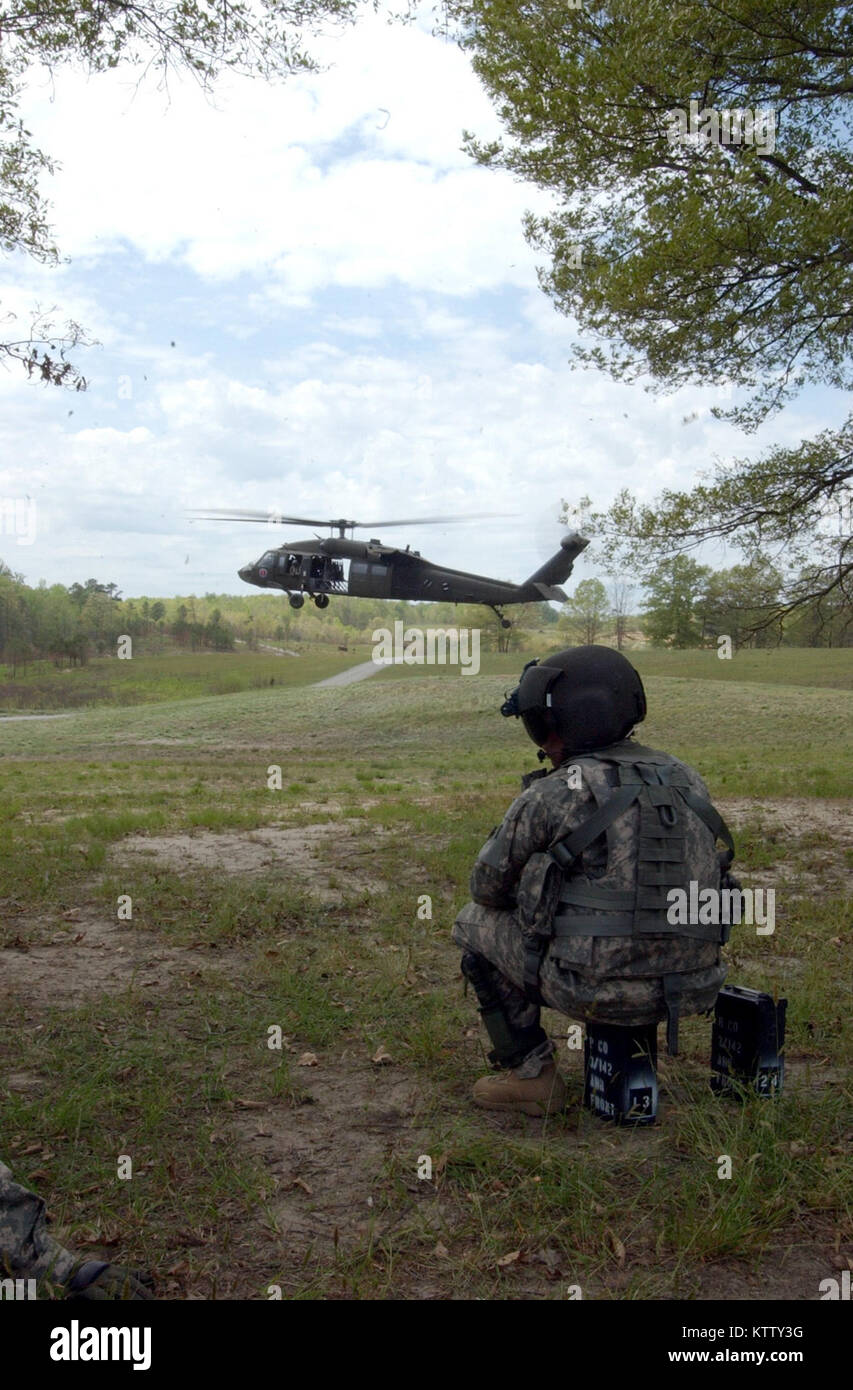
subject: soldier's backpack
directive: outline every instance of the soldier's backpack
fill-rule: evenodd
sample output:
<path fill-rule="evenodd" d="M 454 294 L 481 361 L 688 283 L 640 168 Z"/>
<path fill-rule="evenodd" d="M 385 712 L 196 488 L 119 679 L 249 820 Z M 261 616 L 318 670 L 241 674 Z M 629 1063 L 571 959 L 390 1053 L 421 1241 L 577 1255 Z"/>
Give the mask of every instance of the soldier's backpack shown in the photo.
<path fill-rule="evenodd" d="M 518 897 L 526 929 L 525 988 L 537 998 L 540 963 L 546 951 L 562 970 L 570 971 L 584 1018 L 610 1024 L 649 1025 L 666 1016 L 668 1051 L 677 1052 L 678 1015 L 711 1009 L 727 972 L 720 960 L 720 945 L 729 938 L 727 925 L 713 909 L 734 854 L 733 840 L 720 814 L 694 784 L 699 779 L 673 757 L 626 739 L 611 747 L 571 758 L 597 803 L 595 812 L 580 824 L 557 834 L 543 859 L 538 910 L 525 918 L 523 894 Z M 600 836 L 606 836 L 606 859 L 600 853 Z M 726 847 L 718 853 L 715 847 L 718 838 Z"/>

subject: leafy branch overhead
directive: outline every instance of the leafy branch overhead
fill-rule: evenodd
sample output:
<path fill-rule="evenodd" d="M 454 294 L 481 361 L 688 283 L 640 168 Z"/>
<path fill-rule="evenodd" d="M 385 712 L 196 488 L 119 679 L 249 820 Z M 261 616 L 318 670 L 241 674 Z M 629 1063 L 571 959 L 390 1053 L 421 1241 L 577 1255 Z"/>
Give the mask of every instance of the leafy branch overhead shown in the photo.
<path fill-rule="evenodd" d="M 512 0 L 452 0 L 461 38 L 508 131 L 506 139 L 485 144 L 468 134 L 468 150 L 483 164 L 504 168 L 557 196 L 551 215 L 527 218 L 527 236 L 551 261 L 541 272 L 542 288 L 597 341 L 576 346 L 577 358 L 628 380 L 646 373 L 667 388 L 698 380 L 755 387 L 750 403 L 722 413 L 751 429 L 807 381 L 850 386 L 851 264 L 853 257 L 853 164 L 850 148 L 853 34 L 847 6 L 822 0 L 791 4 L 789 0 L 734 0 L 723 8 L 714 0 L 616 0 L 574 8 L 554 0 L 519 5 Z M 737 127 L 707 118 L 682 134 L 693 101 L 693 113 L 751 113 L 757 121 Z"/>
<path fill-rule="evenodd" d="M 505 169 L 555 195 L 553 212 L 526 218 L 526 236 L 547 257 L 539 278 L 558 309 L 576 319 L 583 338 L 574 348 L 575 359 L 628 381 L 647 376 L 655 389 L 672 390 L 691 382 L 747 389 L 747 401 L 713 412 L 752 432 L 807 384 L 850 389 L 853 316 L 853 159 L 850 146 L 853 38 L 849 7 L 829 0 L 734 0 L 722 7 L 717 0 L 617 0 L 574 7 L 556 0 L 450 0 L 448 10 L 506 129 L 505 139 L 484 143 L 468 134 L 467 149 L 481 164 Z M 760 619 L 773 624 L 804 605 L 850 601 L 851 565 L 850 466 L 853 417 L 792 449 L 776 446 L 755 459 L 717 465 L 710 481 L 687 491 L 666 490 L 648 506 L 624 491 L 609 510 L 583 519 L 600 538 L 612 573 L 629 566 L 647 579 L 663 559 L 709 540 L 733 540 L 752 562 L 769 547 L 785 578 L 784 590 Z"/>
<path fill-rule="evenodd" d="M 588 498 L 575 507 L 564 503 L 564 520 L 599 537 L 602 562 L 614 574 L 628 569 L 649 583 L 663 562 L 712 540 L 730 540 L 743 550 L 749 564 L 776 563 L 784 580 L 764 603 L 750 603 L 750 630 L 779 625 L 786 617 L 807 606 L 832 617 L 839 604 L 850 606 L 853 601 L 853 545 L 850 483 L 853 476 L 853 416 L 838 430 L 828 430 L 794 449 L 776 446 L 755 460 L 737 460 L 727 465 L 717 463 L 710 481 L 686 491 L 664 489 L 652 505 L 640 502 L 624 489 L 607 511 L 593 511 Z"/>
<path fill-rule="evenodd" d="M 123 65 L 137 70 L 141 78 L 153 74 L 164 85 L 172 73 L 189 73 L 208 91 L 223 69 L 272 81 L 297 72 L 316 70 L 317 64 L 305 46 L 305 36 L 318 33 L 322 26 L 350 23 L 366 0 L 255 0 L 251 3 L 185 0 L 177 6 L 159 0 L 141 5 L 98 0 L 73 5 L 59 0 L 0 0 L 0 249 L 8 254 L 22 253 L 46 264 L 58 264 L 41 180 L 56 169 L 50 156 L 36 147 L 18 112 L 29 71 L 41 64 L 51 71 L 60 66 L 78 65 L 95 74 Z M 91 342 L 79 326 L 70 322 L 58 336 L 36 324 L 25 342 L 0 342 L 0 356 L 21 361 L 33 377 L 54 384 L 85 390 L 86 380 L 63 354 Z M 16 316 L 7 311 L 6 322 Z"/>

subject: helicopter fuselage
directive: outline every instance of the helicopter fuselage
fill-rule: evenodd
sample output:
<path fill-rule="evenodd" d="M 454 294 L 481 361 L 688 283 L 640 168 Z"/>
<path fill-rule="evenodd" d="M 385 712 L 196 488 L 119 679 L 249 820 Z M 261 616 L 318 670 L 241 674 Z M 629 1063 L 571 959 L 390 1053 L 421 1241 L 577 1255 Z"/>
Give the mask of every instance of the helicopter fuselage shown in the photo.
<path fill-rule="evenodd" d="M 589 542 L 574 533 L 562 539 L 560 551 L 522 585 L 436 565 L 409 548 L 388 547 L 376 538 L 365 542 L 341 537 L 302 539 L 268 550 L 256 561 L 241 568 L 238 573 L 243 581 L 259 587 L 279 589 L 292 595 L 291 602 L 298 607 L 307 593 L 321 607 L 326 607 L 329 595 L 338 594 L 375 598 L 485 604 L 498 610 L 502 605 L 549 600 L 565 601 L 567 595 L 557 586 L 570 574 L 574 559 Z M 346 576 L 343 561 L 349 561 L 349 572 Z"/>

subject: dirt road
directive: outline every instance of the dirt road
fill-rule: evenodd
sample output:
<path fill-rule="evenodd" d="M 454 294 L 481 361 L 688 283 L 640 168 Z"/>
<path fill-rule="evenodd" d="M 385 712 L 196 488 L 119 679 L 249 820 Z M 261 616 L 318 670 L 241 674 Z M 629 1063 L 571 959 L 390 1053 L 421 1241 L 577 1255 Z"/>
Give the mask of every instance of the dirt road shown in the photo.
<path fill-rule="evenodd" d="M 314 684 L 317 688 L 333 686 L 345 686 L 365 679 L 376 674 L 383 669 L 383 665 L 370 661 L 358 664 L 321 681 Z"/>

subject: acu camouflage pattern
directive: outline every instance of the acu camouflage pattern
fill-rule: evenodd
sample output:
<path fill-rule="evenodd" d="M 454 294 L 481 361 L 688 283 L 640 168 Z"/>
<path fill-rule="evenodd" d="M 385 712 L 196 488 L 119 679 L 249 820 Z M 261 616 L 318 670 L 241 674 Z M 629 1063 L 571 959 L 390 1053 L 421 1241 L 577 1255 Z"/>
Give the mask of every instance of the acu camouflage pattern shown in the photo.
<path fill-rule="evenodd" d="M 44 1200 L 14 1181 L 11 1171 L 0 1160 L 0 1279 L 34 1280 L 52 1294 L 89 1301 L 152 1300 L 150 1276 L 101 1261 L 82 1261 L 55 1240 L 47 1231 L 47 1214 Z"/>
<path fill-rule="evenodd" d="M 635 890 L 642 819 L 649 812 L 636 802 L 581 854 L 567 877 L 546 851 L 554 841 L 584 823 L 620 784 L 617 762 L 645 762 L 650 754 L 661 767 L 669 767 L 694 792 L 708 800 L 708 790 L 696 771 L 673 757 L 627 739 L 593 754 L 571 755 L 558 769 L 528 775 L 525 788 L 481 850 L 471 876 L 472 901 L 459 914 L 452 933 L 457 944 L 486 958 L 501 977 L 500 993 L 511 1023 L 521 1028 L 537 1022 L 538 1010 L 523 991 L 525 937 L 549 927 L 564 887 Z M 683 1015 L 711 1009 L 725 977 L 719 942 L 645 933 L 619 937 L 569 936 L 552 941 L 542 961 L 539 989 L 546 1004 L 574 1018 L 630 1026 L 650 1025 L 667 1016 L 661 976 L 678 973 L 681 985 L 680 1011 Z M 714 835 L 696 813 L 684 805 L 679 811 L 679 833 L 683 835 L 683 887 L 696 880 L 700 889 L 721 887 L 721 870 Z M 580 769 L 582 789 L 569 785 L 569 769 Z M 586 908 L 583 916 L 609 915 Z"/>
<path fill-rule="evenodd" d="M 14 1181 L 11 1171 L 0 1161 L 0 1277 L 41 1280 L 47 1278 L 58 1284 L 64 1284 L 69 1280 L 77 1262 L 74 1256 L 48 1234 L 46 1208 L 44 1200 Z"/>

